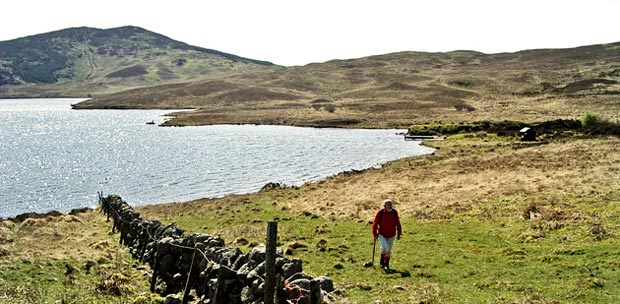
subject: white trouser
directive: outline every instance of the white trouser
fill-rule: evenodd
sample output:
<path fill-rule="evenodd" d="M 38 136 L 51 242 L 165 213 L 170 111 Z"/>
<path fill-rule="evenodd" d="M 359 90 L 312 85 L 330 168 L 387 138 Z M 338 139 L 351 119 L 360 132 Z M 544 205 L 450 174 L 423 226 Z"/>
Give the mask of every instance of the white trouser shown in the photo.
<path fill-rule="evenodd" d="M 386 238 L 382 235 L 378 236 L 380 243 L 380 253 L 385 256 L 390 257 L 391 255 L 393 245 L 396 237 Z"/>

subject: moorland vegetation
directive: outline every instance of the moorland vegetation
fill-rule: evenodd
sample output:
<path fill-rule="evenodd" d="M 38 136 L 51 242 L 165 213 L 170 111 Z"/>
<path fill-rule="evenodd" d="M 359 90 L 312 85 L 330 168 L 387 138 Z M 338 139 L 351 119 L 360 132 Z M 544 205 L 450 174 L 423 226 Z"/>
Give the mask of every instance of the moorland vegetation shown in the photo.
<path fill-rule="evenodd" d="M 579 119 L 586 113 L 594 113 L 611 122 L 619 121 L 620 69 L 620 44 L 615 43 L 568 49 L 533 50 L 512 53 L 486 54 L 470 51 L 458 51 L 443 53 L 404 52 L 353 59 L 332 61 L 279 69 L 262 70 L 202 81 L 134 89 L 100 97 L 78 104 L 75 108 L 193 108 L 197 111 L 179 113 L 165 125 L 198 125 L 227 123 L 244 124 L 279 124 L 305 126 L 364 128 L 407 127 L 417 124 L 474 122 L 479 121 L 517 121 L 529 123 L 561 119 Z"/>

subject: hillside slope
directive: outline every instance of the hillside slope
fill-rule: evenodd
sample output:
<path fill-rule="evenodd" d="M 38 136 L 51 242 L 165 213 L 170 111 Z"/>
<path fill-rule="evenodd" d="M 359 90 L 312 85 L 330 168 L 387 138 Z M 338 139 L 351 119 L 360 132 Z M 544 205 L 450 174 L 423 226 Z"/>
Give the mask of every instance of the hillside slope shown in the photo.
<path fill-rule="evenodd" d="M 104 30 L 85 27 L 68 29 L 0 42 L 0 97 L 39 96 L 75 96 L 84 97 L 90 94 L 106 93 L 134 87 L 200 79 L 219 74 L 243 70 L 248 70 L 273 66 L 268 62 L 253 60 L 217 51 L 189 45 L 137 27 L 128 26 Z"/>
<path fill-rule="evenodd" d="M 182 113 L 168 123 L 176 125 L 193 125 L 227 123 L 287 124 L 307 126 L 370 127 L 401 127 L 413 124 L 440 121 L 512 120 L 533 121 L 562 118 L 577 118 L 590 111 L 614 121 L 620 118 L 620 43 L 566 49 L 529 50 L 513 53 L 487 54 L 471 51 L 457 51 L 445 53 L 404 52 L 346 60 L 337 60 L 297 67 L 232 75 L 215 79 L 132 90 L 101 97 L 79 104 L 77 108 L 198 108 L 196 112 Z"/>

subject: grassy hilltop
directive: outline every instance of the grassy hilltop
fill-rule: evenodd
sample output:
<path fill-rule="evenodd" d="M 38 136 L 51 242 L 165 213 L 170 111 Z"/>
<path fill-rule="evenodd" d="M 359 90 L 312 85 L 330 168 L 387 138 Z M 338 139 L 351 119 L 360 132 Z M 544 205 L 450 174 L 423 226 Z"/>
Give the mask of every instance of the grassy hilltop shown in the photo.
<path fill-rule="evenodd" d="M 184 81 L 205 79 L 215 75 L 246 70 L 269 68 L 274 65 L 268 62 L 249 59 L 209 49 L 189 45 L 137 27 L 127 26 L 105 30 L 85 27 L 67 29 L 0 42 L 0 97 L 87 97 L 111 93 L 132 88 Z"/>

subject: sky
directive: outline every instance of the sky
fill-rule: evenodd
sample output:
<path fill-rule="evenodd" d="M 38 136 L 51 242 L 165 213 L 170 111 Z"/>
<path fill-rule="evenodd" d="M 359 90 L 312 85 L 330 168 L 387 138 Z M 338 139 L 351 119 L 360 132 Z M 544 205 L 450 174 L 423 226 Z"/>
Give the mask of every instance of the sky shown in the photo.
<path fill-rule="evenodd" d="M 458 50 L 473 50 L 485 53 L 514 52 L 529 49 L 552 48 L 567 48 L 620 41 L 618 18 L 620 14 L 620 0 L 517 0 L 412 0 L 352 1 L 330 0 L 186 0 L 167 1 L 119 0 L 89 1 L 63 0 L 18 0 L 3 2 L 0 8 L 0 41 L 68 28 L 85 26 L 105 29 L 129 25 L 137 26 L 189 44 L 286 66 L 300 65 L 337 59 L 348 59 L 404 51 L 443 52 Z"/>

